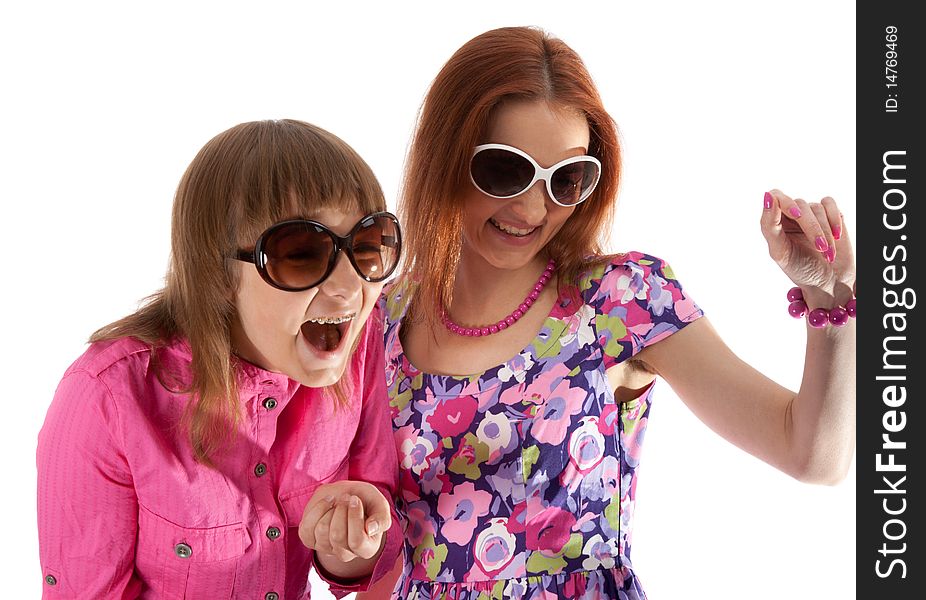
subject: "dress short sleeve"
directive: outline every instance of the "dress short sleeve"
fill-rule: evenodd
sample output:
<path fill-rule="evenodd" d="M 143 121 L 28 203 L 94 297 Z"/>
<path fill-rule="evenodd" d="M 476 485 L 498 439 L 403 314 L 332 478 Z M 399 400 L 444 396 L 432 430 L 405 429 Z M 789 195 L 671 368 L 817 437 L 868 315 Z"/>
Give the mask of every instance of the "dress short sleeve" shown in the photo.
<path fill-rule="evenodd" d="M 580 283 L 583 295 L 595 311 L 594 323 L 596 336 L 603 351 L 605 369 L 630 358 L 646 347 L 673 334 L 703 315 L 702 311 L 684 291 L 670 266 L 661 259 L 636 251 L 616 256 L 611 261 L 592 270 Z"/>

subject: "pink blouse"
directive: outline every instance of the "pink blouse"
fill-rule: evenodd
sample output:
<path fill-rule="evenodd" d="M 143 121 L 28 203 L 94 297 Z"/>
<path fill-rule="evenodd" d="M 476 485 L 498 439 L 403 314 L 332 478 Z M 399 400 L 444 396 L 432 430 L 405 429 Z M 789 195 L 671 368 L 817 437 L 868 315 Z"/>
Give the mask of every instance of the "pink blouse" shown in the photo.
<path fill-rule="evenodd" d="M 364 480 L 376 484 L 388 499 L 395 494 L 397 465 L 384 382 L 382 313 L 375 309 L 345 375 L 355 382 L 351 406 L 334 408 L 335 401 L 282 375 L 242 363 L 238 379 L 242 410 L 241 435 L 215 458 L 215 470 L 195 461 L 187 434 L 179 424 L 189 397 L 167 390 L 158 377 L 173 390 L 189 379 L 190 350 L 182 340 L 158 352 L 158 369 L 153 368 L 149 346 L 130 338 L 94 344 L 66 371 L 49 409 L 38 442 L 38 522 L 44 598 L 244 598 L 269 600 L 310 598 L 307 578 L 314 554 L 302 544 L 296 532 L 305 506 L 319 484 L 345 479 Z M 403 539 L 395 514 L 383 552 L 370 578 L 349 587 L 329 582 L 336 596 L 364 589 L 392 567 Z"/>

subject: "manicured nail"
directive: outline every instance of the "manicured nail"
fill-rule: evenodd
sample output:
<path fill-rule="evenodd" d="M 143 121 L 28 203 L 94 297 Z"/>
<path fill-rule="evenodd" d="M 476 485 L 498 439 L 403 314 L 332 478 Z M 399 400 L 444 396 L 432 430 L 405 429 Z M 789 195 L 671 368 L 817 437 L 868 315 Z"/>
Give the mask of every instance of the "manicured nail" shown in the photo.
<path fill-rule="evenodd" d="M 774 197 L 768 192 L 767 191 L 764 195 L 764 208 L 767 210 L 772 208 Z"/>
<path fill-rule="evenodd" d="M 356 496 L 352 496 L 349 501 L 350 506 L 354 508 L 358 507 L 360 506 L 360 502 L 358 498 Z"/>
<path fill-rule="evenodd" d="M 837 225 L 830 228 L 832 229 L 832 233 L 835 240 L 839 240 L 841 236 L 841 226 Z"/>
<path fill-rule="evenodd" d="M 826 259 L 829 263 L 833 263 L 835 259 L 835 253 L 834 249 L 830 248 L 827 249 L 827 250 L 823 252 L 823 254 Z"/>
<path fill-rule="evenodd" d="M 794 218 L 800 218 L 801 214 L 801 213 L 800 209 L 796 206 L 792 206 L 788 211 L 790 215 Z"/>
<path fill-rule="evenodd" d="M 821 252 L 826 252 L 829 248 L 828 244 L 826 240 L 823 236 L 817 236 L 815 239 L 815 245 L 817 249 Z"/>
<path fill-rule="evenodd" d="M 367 524 L 367 531 L 368 535 L 375 535 L 379 530 L 379 525 L 377 521 L 372 521 Z"/>

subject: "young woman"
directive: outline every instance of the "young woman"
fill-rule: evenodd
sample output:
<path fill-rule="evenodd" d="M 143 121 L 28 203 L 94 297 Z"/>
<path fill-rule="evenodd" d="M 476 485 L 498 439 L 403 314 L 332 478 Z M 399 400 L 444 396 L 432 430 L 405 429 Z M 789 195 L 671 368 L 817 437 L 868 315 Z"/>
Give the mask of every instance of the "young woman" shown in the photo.
<path fill-rule="evenodd" d="M 308 598 L 307 576 L 313 564 L 338 593 L 363 589 L 393 565 L 402 539 L 391 509 L 395 486 L 395 463 L 383 376 L 382 317 L 376 306 L 383 282 L 393 272 L 401 251 L 400 230 L 369 167 L 345 142 L 309 123 L 287 120 L 244 123 L 217 135 L 196 155 L 179 184 L 173 210 L 171 261 L 164 286 L 135 313 L 95 332 L 88 350 L 64 373 L 38 441 L 38 522 L 45 598 Z"/>
<path fill-rule="evenodd" d="M 409 238 L 406 274 L 385 296 L 387 380 L 400 465 L 400 490 L 407 522 L 404 566 L 393 598 L 645 598 L 629 555 L 637 469 L 656 376 L 662 377 L 704 423 L 734 444 L 800 480 L 825 483 L 840 480 L 849 466 L 854 440 L 854 259 L 837 204 L 830 197 L 814 204 L 773 189 L 764 194 L 761 225 L 772 259 L 794 283 L 790 311 L 808 322 L 805 374 L 798 393 L 783 388 L 740 360 L 724 343 L 664 260 L 639 251 L 604 256 L 600 245 L 615 206 L 621 158 L 616 129 L 579 57 L 564 43 L 532 28 L 505 28 L 481 34 L 460 48 L 438 74 L 425 100 L 410 153 L 400 211 Z"/>

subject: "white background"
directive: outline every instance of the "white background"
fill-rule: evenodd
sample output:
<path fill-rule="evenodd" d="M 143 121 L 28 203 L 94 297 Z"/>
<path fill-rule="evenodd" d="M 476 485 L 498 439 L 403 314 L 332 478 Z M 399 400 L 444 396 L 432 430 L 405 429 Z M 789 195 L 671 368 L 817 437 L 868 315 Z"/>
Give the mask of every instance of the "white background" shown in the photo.
<path fill-rule="evenodd" d="M 735 352 L 781 384 L 797 390 L 802 374 L 804 326 L 786 315 L 788 281 L 768 258 L 758 225 L 764 190 L 774 187 L 812 201 L 831 194 L 838 202 L 855 237 L 855 20 L 853 5 L 845 2 L 655 2 L 506 2 L 460 2 L 291 3 L 119 2 L 4 3 L 0 13 L 0 68 L 3 277 L 1 368 L 6 392 L 0 436 L 5 464 L 3 543 L 0 547 L 1 596 L 39 597 L 41 586 L 35 519 L 35 440 L 58 380 L 94 329 L 134 310 L 137 301 L 161 286 L 169 251 L 169 216 L 175 185 L 192 156 L 213 135 L 241 121 L 290 117 L 311 121 L 340 135 L 370 162 L 394 207 L 406 147 L 426 86 L 457 47 L 487 29 L 505 25 L 540 25 L 563 39 L 583 56 L 622 132 L 626 165 L 612 249 L 639 249 L 665 258 Z M 851 598 L 855 588 L 855 474 L 834 488 L 801 485 L 720 439 L 694 418 L 663 382 L 657 389 L 640 478 L 633 558 L 651 599 Z"/>

